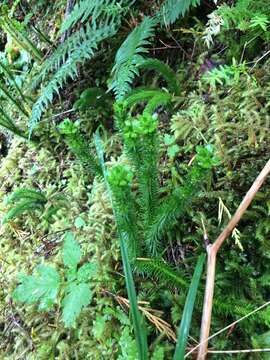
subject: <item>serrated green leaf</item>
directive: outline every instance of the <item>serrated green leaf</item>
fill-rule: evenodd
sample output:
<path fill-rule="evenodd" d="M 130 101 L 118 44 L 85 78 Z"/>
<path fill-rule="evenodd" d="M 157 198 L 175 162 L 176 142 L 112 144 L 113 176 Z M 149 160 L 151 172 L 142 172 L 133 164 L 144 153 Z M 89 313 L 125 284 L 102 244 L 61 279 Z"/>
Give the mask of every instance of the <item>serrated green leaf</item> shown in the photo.
<path fill-rule="evenodd" d="M 31 275 L 29 276 L 25 275 L 20 277 L 21 283 L 14 291 L 12 296 L 14 300 L 26 303 L 27 304 L 33 304 L 39 302 L 39 310 L 48 310 L 56 301 L 57 296 L 60 283 L 60 278 L 58 272 L 54 268 L 47 266 L 43 265 L 39 265 L 36 269 L 36 275 Z"/>
<path fill-rule="evenodd" d="M 77 278 L 79 282 L 86 282 L 88 281 L 96 275 L 97 271 L 97 264 L 93 263 L 87 263 L 85 264 L 79 268 L 77 275 Z"/>
<path fill-rule="evenodd" d="M 65 238 L 63 250 L 63 259 L 64 265 L 70 268 L 76 268 L 81 258 L 81 250 L 79 245 L 74 236 L 72 232 L 67 232 L 65 236 Z"/>
<path fill-rule="evenodd" d="M 66 294 L 62 302 L 63 311 L 62 318 L 64 322 L 66 327 L 71 327 L 75 325 L 76 320 L 83 308 L 90 303 L 92 298 L 92 294 L 90 290 L 88 285 L 85 283 L 76 284 L 70 284 L 66 290 Z"/>

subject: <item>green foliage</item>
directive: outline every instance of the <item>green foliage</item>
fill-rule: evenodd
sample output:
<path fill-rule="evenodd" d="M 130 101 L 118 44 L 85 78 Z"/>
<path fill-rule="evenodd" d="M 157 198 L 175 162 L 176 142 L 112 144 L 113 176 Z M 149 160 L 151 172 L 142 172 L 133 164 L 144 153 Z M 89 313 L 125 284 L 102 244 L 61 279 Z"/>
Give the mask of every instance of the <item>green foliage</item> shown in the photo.
<path fill-rule="evenodd" d="M 81 257 L 81 250 L 79 245 L 74 239 L 74 237 L 72 233 L 67 233 L 65 237 L 65 241 L 63 251 L 63 262 L 66 267 L 71 269 L 76 268 L 76 267 L 80 261 Z"/>
<path fill-rule="evenodd" d="M 108 97 L 104 90 L 100 88 L 96 87 L 92 88 L 88 88 L 83 91 L 80 95 L 80 97 L 74 104 L 74 108 L 80 110 L 86 110 L 90 107 L 94 107 L 103 106 L 106 99 Z"/>
<path fill-rule="evenodd" d="M 198 6 L 200 4 L 200 0 L 165 0 L 158 15 L 160 18 L 160 22 L 164 22 L 165 26 L 167 26 L 174 23 L 180 16 L 184 16 L 187 11 L 192 7 Z"/>
<path fill-rule="evenodd" d="M 90 2 L 86 0 L 80 0 L 74 7 L 72 11 L 62 24 L 60 32 L 62 33 L 74 26 L 77 22 L 83 23 L 91 17 L 92 24 L 96 24 L 97 19 L 103 16 L 103 22 L 106 23 L 111 18 L 113 18 L 113 21 L 116 22 L 116 17 L 120 15 L 123 10 L 121 6 L 124 5 L 128 5 L 129 1 L 125 1 L 121 0 L 120 2 L 116 2 L 116 0 L 95 0 Z"/>
<path fill-rule="evenodd" d="M 157 59 L 148 58 L 148 59 L 143 60 L 138 64 L 139 68 L 150 70 L 154 70 L 164 77 L 168 85 L 168 90 L 173 94 L 178 94 L 180 90 L 180 86 L 177 80 L 177 78 L 175 72 L 168 65 L 161 61 Z"/>
<path fill-rule="evenodd" d="M 108 178 L 115 203 L 115 212 L 117 219 L 118 226 L 127 236 L 127 243 L 129 251 L 130 259 L 133 262 L 137 254 L 141 255 L 144 248 L 147 254 L 157 255 L 160 251 L 160 240 L 175 223 L 178 217 L 184 213 L 200 190 L 202 181 L 212 167 L 218 164 L 218 160 L 215 155 L 213 147 L 210 144 L 205 147 L 198 146 L 196 158 L 194 163 L 186 177 L 182 186 L 176 189 L 164 199 L 159 200 L 159 185 L 158 172 L 159 146 L 156 117 L 146 113 L 135 118 L 125 112 L 125 104 L 118 103 L 115 107 L 115 118 L 117 126 L 122 136 L 124 144 L 124 150 L 134 170 L 138 187 L 136 203 L 131 188 L 132 173 L 122 165 L 115 166 L 111 171 Z M 143 239 L 140 243 L 137 239 Z"/>
<path fill-rule="evenodd" d="M 141 258 L 137 258 L 135 264 L 138 271 L 146 274 L 149 276 L 157 278 L 161 282 L 163 282 L 177 288 L 181 289 L 187 287 L 187 282 L 180 273 L 175 270 L 167 263 L 162 259 L 154 258 L 156 259 Z"/>
<path fill-rule="evenodd" d="M 65 199 L 59 194 L 54 194 L 49 197 L 47 197 L 43 192 L 33 189 L 22 188 L 14 191 L 11 195 L 6 198 L 6 204 L 9 208 L 2 221 L 3 225 L 4 224 L 16 218 L 21 216 L 24 212 L 33 212 L 37 211 L 41 212 L 43 217 L 48 220 L 51 220 L 51 217 L 62 207 L 66 206 Z"/>
<path fill-rule="evenodd" d="M 15 218 L 19 216 L 23 213 L 27 211 L 34 211 L 39 210 L 43 211 L 45 207 L 47 200 L 44 194 L 39 191 L 31 189 L 19 189 L 14 191 L 11 195 L 7 197 L 6 201 L 6 205 L 10 205 L 11 206 L 1 222 L 4 224 Z"/>
<path fill-rule="evenodd" d="M 23 130 L 18 127 L 10 117 L 7 112 L 5 112 L 0 106 L 0 125 L 5 129 L 16 135 L 25 139 L 28 139 L 28 135 Z"/>
<path fill-rule="evenodd" d="M 47 108 L 57 114 L 50 123 L 42 121 L 39 128 L 40 144 L 14 141 L 7 157 L 1 159 L 0 177 L 2 198 L 20 184 L 22 193 L 15 194 L 7 207 L 19 215 L 30 210 L 33 215 L 1 228 L 1 265 L 0 322 L 3 338 L 0 348 L 0 358 L 9 360 L 23 356 L 29 360 L 103 358 L 130 359 L 150 357 L 157 360 L 173 358 L 173 343 L 165 338 L 166 330 L 156 337 L 158 321 L 166 320 L 175 329 L 181 319 L 186 298 L 185 291 L 192 273 L 194 261 L 203 246 L 202 238 L 207 233 L 210 239 L 216 239 L 269 156 L 269 4 L 260 0 L 242 0 L 210 3 L 195 10 L 200 1 L 152 1 L 150 6 L 144 2 L 124 1 L 76 1 L 73 10 L 60 26 L 65 2 L 48 2 L 41 0 L 36 3 L 15 1 L 8 15 L 5 33 L 1 35 L 0 89 L 1 93 L 0 124 L 15 134 L 28 137 L 27 133 L 21 130 L 35 98 L 31 92 L 35 88 L 42 99 L 44 89 L 49 91 L 39 118 Z M 267 182 L 237 228 L 237 233 L 225 245 L 219 255 L 212 322 L 211 326 L 213 333 L 267 301 L 269 290 L 269 199 Z M 269 308 L 240 323 L 227 334 L 218 336 L 211 341 L 211 347 L 221 350 L 252 347 L 268 347 Z M 136 33 L 120 60 L 119 73 L 113 70 L 112 81 L 119 80 L 124 93 L 115 110 L 115 127 L 112 123 L 112 98 L 103 89 L 120 43 Z M 33 306 L 27 311 L 19 304 L 10 301 L 16 267 L 28 272 L 27 266 L 43 255 L 51 264 L 39 265 L 31 276 L 23 275 L 16 291 L 26 304 L 39 304 L 41 308 L 51 310 L 45 316 Z M 194 309 L 189 344 L 198 337 L 204 288 L 198 287 L 199 307 Z M 57 255 L 61 231 L 73 227 L 80 237 L 81 249 L 71 236 L 66 236 L 64 249 Z M 102 131 L 106 156 L 104 161 L 101 141 L 96 139 L 98 164 L 90 137 L 95 128 Z M 148 350 L 140 311 L 154 315 L 147 324 Z M 73 103 L 72 118 L 59 125 L 60 132 L 54 130 Z M 23 191 L 38 184 L 42 197 L 37 199 L 35 191 L 26 196 Z M 96 30 L 100 35 L 91 55 L 87 51 Z M 223 159 L 218 168 L 211 172 L 217 161 L 209 143 Z M 105 26 L 112 35 L 119 29 L 117 36 L 110 40 L 100 32 Z M 145 58 L 155 28 L 156 33 L 150 59 Z M 121 299 L 125 298 L 125 280 L 130 303 L 122 308 Z M 59 102 L 54 102 L 56 95 L 60 95 L 65 84 L 69 84 Z M 146 19 L 153 24 L 143 29 L 144 35 L 138 33 Z M 152 88 L 141 87 L 133 90 L 132 82 L 144 87 L 150 79 Z M 173 25 L 177 19 L 181 20 L 170 30 L 156 24 Z M 64 328 L 58 314 L 66 325 L 76 327 L 75 332 Z M 68 36 L 66 41 L 58 45 L 59 35 Z M 6 156 L 5 138 L 1 147 L 1 155 Z M 226 355 L 212 355 L 213 360 L 225 359 Z M 122 254 L 124 278 L 119 262 L 120 250 Z M 214 47 L 206 52 L 203 40 Z M 84 263 L 83 252 L 91 259 L 91 263 Z M 136 298 L 150 303 L 138 306 Z M 192 17 L 181 19 L 192 8 Z M 240 232 L 242 248 L 236 246 Z M 96 300 L 88 307 L 94 291 Z M 83 308 L 83 316 L 75 322 Z M 129 309 L 133 327 L 127 315 Z M 77 158 L 86 170 L 76 163 Z M 47 227 L 47 218 L 53 219 Z M 181 341 L 186 339 L 181 331 Z M 152 18 L 158 8 L 160 12 Z"/>
<path fill-rule="evenodd" d="M 124 104 L 127 109 L 130 107 L 134 107 L 138 104 L 147 102 L 147 104 L 144 111 L 146 113 L 153 113 L 158 107 L 162 105 L 164 106 L 168 104 L 171 100 L 172 98 L 170 94 L 165 91 L 161 90 L 144 88 L 138 88 L 136 89 L 131 91 L 128 96 L 124 98 Z"/>
<path fill-rule="evenodd" d="M 127 192 L 130 185 L 131 175 L 128 169 L 118 167 L 108 175 L 105 165 L 103 148 L 101 140 L 98 134 L 95 135 L 95 143 L 101 167 L 102 167 L 104 179 L 109 193 L 119 236 L 122 261 L 125 278 L 125 282 L 129 300 L 137 347 L 139 360 L 148 360 L 147 337 L 145 329 L 144 320 L 139 311 L 136 294 L 135 286 L 134 282 L 129 258 L 127 242 L 134 244 L 134 240 L 138 239 L 134 235 L 132 228 L 128 222 L 130 219 L 130 214 L 122 213 L 122 204 L 118 205 L 122 198 L 118 199 L 118 193 L 119 184 L 124 195 L 131 195 Z M 125 174 L 129 180 L 126 182 L 127 186 L 123 187 L 123 174 Z M 132 203 L 126 198 L 127 205 L 130 206 Z M 116 191 L 113 189 L 116 185 Z"/>
<path fill-rule="evenodd" d="M 21 48 L 25 50 L 31 54 L 37 61 L 41 61 L 43 57 L 43 54 L 31 40 L 28 35 L 22 23 L 19 22 L 14 18 L 8 14 L 7 8 L 2 6 L 1 10 L 1 16 L 0 25 L 5 32 L 10 36 L 11 36 L 14 42 L 15 43 Z"/>
<path fill-rule="evenodd" d="M 113 202 L 116 224 L 117 222 L 118 231 L 125 239 L 125 246 L 127 247 L 130 261 L 133 262 L 136 257 L 138 253 L 139 245 L 139 241 L 138 231 L 136 228 L 136 213 L 134 207 L 134 200 L 133 195 L 131 189 L 131 182 L 133 177 L 133 173 L 128 167 L 121 165 L 116 165 L 109 171 L 107 177 L 109 185 L 113 195 L 114 203 Z"/>
<path fill-rule="evenodd" d="M 219 67 L 215 68 L 212 70 L 205 73 L 202 77 L 202 81 L 208 84 L 212 87 L 214 88 L 219 85 L 231 86 L 239 83 L 241 75 L 243 74 L 247 74 L 247 68 L 244 62 L 238 65 L 235 60 L 234 58 L 232 61 L 232 65 L 220 65 Z"/>
<path fill-rule="evenodd" d="M 39 265 L 36 270 L 37 275 L 24 275 L 19 278 L 20 283 L 14 291 L 13 296 L 14 300 L 28 304 L 34 304 L 39 303 L 39 310 L 49 310 L 58 300 L 61 293 L 65 295 L 61 301 L 62 319 L 66 327 L 74 327 L 77 319 L 81 312 L 91 301 L 92 297 L 92 293 L 89 287 L 89 281 L 96 275 L 96 265 L 93 263 L 86 263 L 78 268 L 81 258 L 81 250 L 79 245 L 70 231 L 65 236 L 63 251 L 63 262 L 65 266 L 65 271 L 64 276 L 60 276 L 58 272 L 53 268 L 49 266 Z"/>
<path fill-rule="evenodd" d="M 60 277 L 58 273 L 54 268 L 47 266 L 43 265 L 39 265 L 36 269 L 36 275 L 23 275 L 19 277 L 20 285 L 14 290 L 13 295 L 13 300 L 23 302 L 27 304 L 32 304 L 39 303 L 39 310 L 49 310 L 56 302 L 58 292 L 60 285 Z"/>
<path fill-rule="evenodd" d="M 101 175 L 102 173 L 101 169 L 97 161 L 93 155 L 92 155 L 85 137 L 83 137 L 79 130 L 79 125 L 76 121 L 75 123 L 68 119 L 64 119 L 58 128 L 61 134 L 63 134 L 67 143 L 67 144 L 70 149 L 75 155 L 86 169 L 89 171 L 92 176 Z"/>
<path fill-rule="evenodd" d="M 117 51 L 115 59 L 115 63 L 112 70 L 113 77 L 111 85 L 111 89 L 114 91 L 117 100 L 122 100 L 127 93 L 131 90 L 131 85 L 135 76 L 139 74 L 138 66 L 144 61 L 143 53 L 144 54 L 148 52 L 146 46 L 150 44 L 150 40 L 154 33 L 154 29 L 157 23 L 156 19 L 147 17 L 145 17 L 141 24 L 136 27 L 128 36 Z"/>
<path fill-rule="evenodd" d="M 192 315 L 198 289 L 203 269 L 205 259 L 205 255 L 201 255 L 198 260 L 194 272 L 189 289 L 186 299 L 182 317 L 178 332 L 178 338 L 174 355 L 173 360 L 184 360 L 184 356 L 185 354 L 189 331 L 191 324 Z"/>
<path fill-rule="evenodd" d="M 75 79 L 77 76 L 77 65 L 86 61 L 92 58 L 96 49 L 101 41 L 115 34 L 115 28 L 114 24 L 109 24 L 107 25 L 100 25 L 100 28 L 94 28 L 89 25 L 82 29 L 80 31 L 81 42 L 77 44 L 69 50 L 67 58 L 55 72 L 37 100 L 33 106 L 31 116 L 29 122 L 29 131 L 31 133 L 45 110 L 52 101 L 55 94 L 59 94 L 59 90 L 62 88 L 69 78 Z M 68 45 L 68 38 L 67 43 Z"/>
<path fill-rule="evenodd" d="M 70 327 L 74 326 L 77 318 L 81 312 L 83 308 L 87 306 L 91 301 L 92 295 L 88 284 L 82 283 L 76 284 L 74 283 L 67 287 L 64 298 L 62 302 L 63 312 L 63 319 L 65 326 Z"/>
<path fill-rule="evenodd" d="M 214 39 L 216 36 L 219 41 L 228 46 L 227 55 L 229 59 L 235 58 L 239 59 L 244 53 L 248 57 L 256 56 L 256 50 L 262 41 L 267 42 L 269 38 L 268 26 L 269 22 L 269 4 L 264 3 L 263 1 L 243 0 L 238 0 L 232 7 L 225 3 L 221 5 L 212 13 L 208 16 L 209 18 L 208 25 L 204 33 L 204 37 L 209 47 L 214 43 Z"/>
<path fill-rule="evenodd" d="M 165 199 L 161 203 L 157 214 L 153 221 L 149 225 L 146 235 L 146 241 L 151 252 L 155 254 L 158 252 L 159 242 L 160 238 L 165 234 L 167 230 L 173 226 L 177 218 L 183 214 L 191 203 L 200 190 L 200 185 L 210 169 L 218 164 L 218 160 L 214 154 L 213 148 L 209 145 L 205 147 L 197 147 L 197 155 L 194 163 L 185 178 L 182 186 L 176 189 Z"/>

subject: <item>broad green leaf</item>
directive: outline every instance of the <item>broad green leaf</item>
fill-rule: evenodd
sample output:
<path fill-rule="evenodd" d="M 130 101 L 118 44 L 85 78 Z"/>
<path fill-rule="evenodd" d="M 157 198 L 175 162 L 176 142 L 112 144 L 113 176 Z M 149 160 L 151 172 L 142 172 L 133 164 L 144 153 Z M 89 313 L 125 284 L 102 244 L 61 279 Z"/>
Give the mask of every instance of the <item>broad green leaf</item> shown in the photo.
<path fill-rule="evenodd" d="M 14 291 L 12 296 L 14 300 L 26 303 L 27 304 L 33 304 L 39 302 L 39 310 L 46 310 L 50 308 L 56 301 L 57 296 L 60 283 L 60 278 L 58 272 L 53 268 L 48 266 L 40 265 L 36 269 L 36 275 L 32 275 L 28 276 L 25 275 L 21 277 L 21 283 Z"/>
<path fill-rule="evenodd" d="M 80 267 L 77 273 L 77 278 L 79 282 L 86 282 L 93 278 L 96 275 L 97 271 L 97 265 L 94 263 L 87 263 Z"/>
<path fill-rule="evenodd" d="M 75 284 L 77 283 L 73 283 L 68 286 L 66 290 L 66 294 L 62 302 L 62 306 L 63 310 L 62 317 L 66 327 L 73 327 L 77 318 L 84 307 L 90 303 L 92 298 L 92 294 L 89 288 L 89 285 L 85 283 Z"/>
<path fill-rule="evenodd" d="M 77 267 L 78 263 L 80 262 L 81 256 L 81 250 L 79 245 L 74 236 L 71 232 L 67 232 L 65 236 L 64 246 L 63 251 L 63 259 L 64 265 L 70 268 L 74 268 Z"/>
<path fill-rule="evenodd" d="M 203 253 L 199 258 L 197 262 L 196 267 L 192 279 L 187 296 L 185 303 L 184 309 L 180 325 L 178 332 L 178 339 L 174 355 L 173 360 L 184 360 L 185 351 L 189 332 L 192 316 L 195 301 L 199 283 L 203 269 L 205 259 L 205 255 Z"/>

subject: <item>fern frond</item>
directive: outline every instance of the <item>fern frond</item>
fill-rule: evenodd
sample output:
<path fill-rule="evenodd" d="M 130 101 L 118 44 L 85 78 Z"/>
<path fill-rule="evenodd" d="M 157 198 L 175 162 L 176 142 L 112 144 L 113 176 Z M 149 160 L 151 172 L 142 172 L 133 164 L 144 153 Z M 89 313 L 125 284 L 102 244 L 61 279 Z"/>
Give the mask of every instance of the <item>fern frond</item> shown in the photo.
<path fill-rule="evenodd" d="M 113 16 L 115 23 L 115 17 L 120 15 L 121 11 L 121 6 L 124 1 L 108 0 L 91 0 L 93 1 L 85 0 L 80 0 L 74 7 L 72 11 L 69 15 L 64 21 L 61 26 L 60 33 L 63 33 L 72 27 L 78 22 L 83 23 L 91 18 L 91 22 L 94 26 L 96 24 L 96 20 L 102 15 L 105 15 L 105 19 Z"/>
<path fill-rule="evenodd" d="M 151 114 L 155 112 L 160 106 L 164 106 L 170 103 L 172 98 L 171 95 L 165 92 L 160 92 L 160 94 L 158 94 L 151 99 L 150 100 L 146 106 L 144 110 L 144 113 L 149 113 Z"/>
<path fill-rule="evenodd" d="M 181 289 L 188 287 L 188 282 L 176 271 L 167 263 L 162 259 L 156 258 L 152 259 L 148 258 L 137 258 L 135 265 L 138 271 L 153 277 L 157 278 L 160 282 L 164 282 L 166 285 L 169 284 L 174 287 Z"/>
<path fill-rule="evenodd" d="M 19 204 L 11 208 L 4 217 L 2 221 L 3 225 L 4 224 L 15 218 L 19 216 L 23 213 L 27 211 L 27 212 L 32 211 L 40 210 L 44 209 L 44 205 L 41 203 L 31 199 L 29 199 L 27 200 L 21 201 Z"/>
<path fill-rule="evenodd" d="M 114 34 L 116 30 L 113 24 L 102 26 L 98 29 L 94 29 L 89 26 L 81 33 L 83 40 L 77 47 L 72 50 L 67 59 L 61 66 L 53 76 L 46 87 L 42 91 L 41 95 L 35 103 L 32 109 L 32 113 L 29 122 L 29 132 L 31 133 L 44 112 L 52 101 L 55 93 L 59 94 L 59 90 L 62 88 L 69 78 L 74 79 L 77 75 L 77 66 L 79 63 L 83 63 L 93 57 L 94 53 L 98 46 L 99 42 Z"/>
<path fill-rule="evenodd" d="M 23 188 L 21 189 L 16 190 L 7 198 L 6 203 L 9 204 L 23 200 L 30 200 L 44 202 L 44 204 L 47 200 L 45 195 L 41 192 L 34 189 Z"/>
<path fill-rule="evenodd" d="M 43 63 L 39 72 L 33 80 L 32 88 L 35 88 L 40 82 L 45 80 L 46 77 L 49 73 L 58 69 L 62 63 L 64 63 L 70 53 L 71 53 L 84 41 L 85 37 L 85 29 L 81 27 L 81 29 L 70 35 L 64 42 L 59 45 L 47 60 Z"/>
<path fill-rule="evenodd" d="M 161 61 L 157 59 L 152 58 L 148 58 L 139 63 L 139 68 L 150 70 L 153 70 L 160 74 L 160 75 L 164 77 L 164 78 L 168 84 L 168 89 L 171 93 L 175 94 L 179 94 L 180 86 L 177 80 L 176 74 L 175 73 L 171 68 L 170 66 Z"/>
<path fill-rule="evenodd" d="M 117 100 L 123 99 L 126 94 L 130 91 L 132 82 L 135 76 L 138 75 L 138 66 L 144 59 L 142 55 L 148 52 L 146 46 L 150 44 L 149 39 L 153 36 L 155 27 L 158 21 L 154 18 L 145 17 L 141 24 L 134 29 L 128 36 L 123 43 L 117 52 L 114 65 L 112 70 L 113 78 L 111 88 L 114 92 Z"/>
<path fill-rule="evenodd" d="M 200 4 L 201 0 L 166 0 L 162 6 L 160 11 L 158 15 L 163 23 L 167 26 L 174 23 L 180 16 L 184 16 L 188 10 L 192 7 L 196 7 Z"/>
<path fill-rule="evenodd" d="M 165 105 L 171 101 L 171 95 L 165 91 L 154 89 L 143 88 L 139 88 L 139 89 L 132 90 L 128 96 L 124 98 L 125 107 L 128 108 L 140 103 L 148 102 L 148 104 L 145 110 L 146 113 L 153 113 L 156 108 L 162 105 Z"/>

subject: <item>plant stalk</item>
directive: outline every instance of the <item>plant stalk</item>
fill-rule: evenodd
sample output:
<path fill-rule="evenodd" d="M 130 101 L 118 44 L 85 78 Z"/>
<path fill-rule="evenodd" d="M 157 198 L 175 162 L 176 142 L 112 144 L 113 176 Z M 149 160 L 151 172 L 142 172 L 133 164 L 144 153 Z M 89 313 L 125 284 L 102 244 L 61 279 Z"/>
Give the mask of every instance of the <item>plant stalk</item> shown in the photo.
<path fill-rule="evenodd" d="M 270 172 L 270 159 L 269 159 L 240 204 L 234 215 L 231 219 L 228 224 L 219 236 L 214 243 L 207 246 L 207 252 L 208 256 L 206 284 L 202 318 L 201 327 L 200 341 L 200 345 L 197 357 L 197 360 L 205 360 L 207 355 L 208 349 L 208 339 L 210 332 L 211 319 L 213 302 L 214 290 L 215 277 L 216 259 L 217 253 L 224 242 L 230 235 L 234 228 L 235 228 L 255 196 L 267 177 Z"/>

